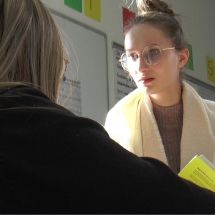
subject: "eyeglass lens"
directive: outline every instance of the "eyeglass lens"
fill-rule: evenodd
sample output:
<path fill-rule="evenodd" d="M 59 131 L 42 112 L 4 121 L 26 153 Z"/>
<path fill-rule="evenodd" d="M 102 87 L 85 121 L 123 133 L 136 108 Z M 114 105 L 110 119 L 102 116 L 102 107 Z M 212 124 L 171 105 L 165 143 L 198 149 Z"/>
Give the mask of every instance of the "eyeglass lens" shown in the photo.
<path fill-rule="evenodd" d="M 124 53 L 121 57 L 121 62 L 122 66 L 125 70 L 129 70 L 129 68 L 132 68 L 135 64 L 136 63 L 138 58 L 142 55 L 143 58 L 146 63 L 150 65 L 154 65 L 158 63 L 160 60 L 162 54 L 160 48 L 156 46 L 150 46 L 148 47 L 147 47 L 143 50 L 142 54 L 136 54 L 137 53 L 128 54 Z"/>

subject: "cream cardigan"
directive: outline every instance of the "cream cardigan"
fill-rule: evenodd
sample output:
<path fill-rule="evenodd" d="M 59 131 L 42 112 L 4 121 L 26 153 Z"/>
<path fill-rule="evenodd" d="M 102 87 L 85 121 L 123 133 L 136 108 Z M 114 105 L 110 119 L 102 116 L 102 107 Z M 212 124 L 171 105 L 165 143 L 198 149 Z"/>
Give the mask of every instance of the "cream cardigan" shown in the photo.
<path fill-rule="evenodd" d="M 109 112 L 106 119 L 105 126 L 104 126 L 112 139 L 113 139 L 125 148 L 138 156 L 153 157 L 162 161 L 168 165 L 167 159 L 153 112 L 152 104 L 149 96 L 144 94 L 138 89 L 136 89 L 116 104 Z M 183 105 L 183 124 L 181 142 L 181 162 L 180 166 L 181 170 L 195 155 L 204 155 L 215 165 L 215 102 L 209 101 L 202 99 L 192 87 L 183 81 L 183 91 L 182 95 Z M 142 112 L 144 120 L 143 141 L 141 136 L 140 113 L 141 102 L 143 102 L 143 106 L 144 108 Z"/>

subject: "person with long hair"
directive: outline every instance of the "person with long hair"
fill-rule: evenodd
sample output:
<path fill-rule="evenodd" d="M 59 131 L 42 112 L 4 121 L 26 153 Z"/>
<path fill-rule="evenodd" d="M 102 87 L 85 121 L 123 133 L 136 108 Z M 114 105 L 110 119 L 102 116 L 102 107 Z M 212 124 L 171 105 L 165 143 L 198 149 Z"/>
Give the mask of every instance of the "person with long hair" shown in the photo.
<path fill-rule="evenodd" d="M 128 150 L 141 157 L 152 157 L 158 159 L 168 165 L 177 175 L 182 169 L 194 156 L 203 154 L 215 165 L 215 102 L 202 99 L 194 89 L 187 83 L 183 80 L 184 74 L 184 69 L 189 57 L 189 52 L 181 25 L 180 16 L 175 13 L 168 4 L 160 0 L 137 0 L 138 14 L 125 28 L 125 38 L 124 43 L 125 53 L 123 53 L 120 60 L 123 68 L 133 79 L 137 86 L 135 90 L 118 102 L 109 112 L 106 118 L 105 127 L 111 138 Z"/>
<path fill-rule="evenodd" d="M 0 0 L 0 213 L 5 214 L 61 214 L 84 213 L 215 213 L 215 193 L 194 184 L 177 176 L 168 166 L 153 158 L 141 158 L 129 152 L 112 140 L 100 124 L 90 119 L 79 117 L 57 104 L 59 87 L 68 62 L 59 31 L 49 11 L 40 0 Z"/>

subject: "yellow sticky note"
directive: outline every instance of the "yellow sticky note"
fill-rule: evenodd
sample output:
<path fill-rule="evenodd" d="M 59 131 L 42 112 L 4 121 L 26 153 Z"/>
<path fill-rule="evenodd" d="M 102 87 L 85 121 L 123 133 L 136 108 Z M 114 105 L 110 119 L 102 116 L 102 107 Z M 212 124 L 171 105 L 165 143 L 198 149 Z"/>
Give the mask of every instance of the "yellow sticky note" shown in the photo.
<path fill-rule="evenodd" d="M 214 62 L 213 58 L 212 58 L 208 56 L 206 56 L 206 60 L 207 74 L 208 80 L 213 81 L 211 82 L 215 82 L 215 69 Z"/>
<path fill-rule="evenodd" d="M 99 22 L 101 21 L 101 1 L 99 0 L 84 0 L 84 14 L 89 17 Z"/>

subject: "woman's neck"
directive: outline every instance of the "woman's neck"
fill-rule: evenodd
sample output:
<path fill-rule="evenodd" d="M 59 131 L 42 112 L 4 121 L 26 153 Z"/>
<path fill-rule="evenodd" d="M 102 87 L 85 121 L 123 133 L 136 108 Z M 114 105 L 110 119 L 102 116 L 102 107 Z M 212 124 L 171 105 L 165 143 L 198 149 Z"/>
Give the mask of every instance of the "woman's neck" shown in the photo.
<path fill-rule="evenodd" d="M 180 86 L 179 88 L 172 91 L 163 92 L 155 94 L 149 95 L 150 98 L 152 102 L 153 103 L 157 105 L 166 107 L 168 106 L 172 106 L 176 104 L 180 103 L 180 102 L 182 98 L 182 87 Z"/>

